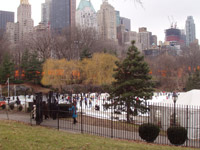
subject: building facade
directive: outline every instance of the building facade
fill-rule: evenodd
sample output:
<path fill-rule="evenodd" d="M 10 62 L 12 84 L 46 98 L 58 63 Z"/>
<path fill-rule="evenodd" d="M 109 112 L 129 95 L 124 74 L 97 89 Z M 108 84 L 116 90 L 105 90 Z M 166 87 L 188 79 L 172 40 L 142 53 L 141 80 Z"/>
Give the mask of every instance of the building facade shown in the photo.
<path fill-rule="evenodd" d="M 194 20 L 192 16 L 188 16 L 186 22 L 185 28 L 186 32 L 186 45 L 189 46 L 189 44 L 195 41 L 196 40 L 196 36 L 195 25 Z"/>
<path fill-rule="evenodd" d="M 157 36 L 156 35 L 152 35 L 151 37 L 151 41 L 150 44 L 152 45 L 156 45 L 157 47 Z"/>
<path fill-rule="evenodd" d="M 41 6 L 41 23 L 48 26 L 50 23 L 50 9 L 52 0 L 45 0 L 45 4 L 44 2 Z"/>
<path fill-rule="evenodd" d="M 101 6 L 99 11 L 97 13 L 97 22 L 99 35 L 100 35 L 102 39 L 106 40 L 109 39 L 115 41 L 117 41 L 117 28 L 116 23 L 117 21 L 116 16 L 116 12 L 113 6 L 110 5 L 107 0 L 104 0 Z"/>
<path fill-rule="evenodd" d="M 29 0 L 21 0 L 20 3 L 20 4 L 17 10 L 17 23 L 8 23 L 6 27 L 6 31 L 7 35 L 11 42 L 15 44 L 20 41 L 22 41 L 26 38 L 29 33 L 33 32 L 34 27 L 34 23 L 31 17 L 31 6 L 28 1 Z"/>
<path fill-rule="evenodd" d="M 120 11 L 116 11 L 116 24 L 117 28 L 121 23 L 120 22 Z"/>
<path fill-rule="evenodd" d="M 138 39 L 138 43 L 142 46 L 140 48 L 141 50 L 145 50 L 151 48 L 151 39 L 152 33 L 147 31 L 147 28 L 143 27 L 141 28 L 139 28 Z"/>
<path fill-rule="evenodd" d="M 95 10 L 90 0 L 81 0 L 78 7 L 76 11 L 76 25 L 82 28 L 93 28 L 97 30 L 97 15 Z"/>
<path fill-rule="evenodd" d="M 14 23 L 14 12 L 2 11 L 0 11 L 0 35 L 4 35 L 3 34 L 6 30 L 6 24 L 9 22 Z"/>
<path fill-rule="evenodd" d="M 51 29 L 59 32 L 63 30 L 71 27 L 75 27 L 75 23 L 76 7 L 76 0 L 52 0 L 50 10 L 50 21 Z"/>
<path fill-rule="evenodd" d="M 125 27 L 126 32 L 127 31 L 131 31 L 131 20 L 127 18 L 123 17 L 120 17 L 120 24 L 124 25 Z"/>

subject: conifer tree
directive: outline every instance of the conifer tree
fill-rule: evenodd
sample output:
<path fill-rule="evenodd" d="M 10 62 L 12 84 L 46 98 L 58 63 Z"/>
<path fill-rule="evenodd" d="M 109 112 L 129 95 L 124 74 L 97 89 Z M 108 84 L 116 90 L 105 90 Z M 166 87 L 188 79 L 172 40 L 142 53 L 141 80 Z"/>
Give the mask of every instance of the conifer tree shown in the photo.
<path fill-rule="evenodd" d="M 35 83 L 39 83 L 41 79 L 42 66 L 42 62 L 38 60 L 37 53 L 32 53 L 34 54 L 29 53 L 27 49 L 23 54 L 22 59 L 21 67 L 22 71 L 24 71 L 26 81 L 30 81 Z"/>
<path fill-rule="evenodd" d="M 198 70 L 192 75 L 190 75 L 186 83 L 186 90 L 188 91 L 194 89 L 200 89 L 200 71 Z"/>
<path fill-rule="evenodd" d="M 6 82 L 8 78 L 10 78 L 10 82 L 12 82 L 14 79 L 14 63 L 12 61 L 11 57 L 9 53 L 5 53 L 3 56 L 3 58 L 0 68 L 0 81 L 2 84 L 6 84 L 4 83 Z"/>
<path fill-rule="evenodd" d="M 140 55 L 140 53 L 134 45 L 135 43 L 133 40 L 132 45 L 132 46 L 128 48 L 127 57 L 120 63 L 121 62 L 116 62 L 117 68 L 115 69 L 115 73 L 114 75 L 115 81 L 112 86 L 111 93 L 111 97 L 114 101 L 115 106 L 116 105 L 124 106 L 126 107 L 122 109 L 126 111 L 127 111 L 127 122 L 131 121 L 130 120 L 130 114 L 133 114 L 134 111 L 139 110 L 145 109 L 145 107 L 142 107 L 142 100 L 140 99 L 149 99 L 153 94 L 153 84 L 151 80 L 151 76 L 149 74 L 150 70 L 148 64 L 144 61 L 144 57 Z"/>
<path fill-rule="evenodd" d="M 80 59 L 82 60 L 86 58 L 92 58 L 92 55 L 87 48 L 83 50 L 81 54 Z"/>

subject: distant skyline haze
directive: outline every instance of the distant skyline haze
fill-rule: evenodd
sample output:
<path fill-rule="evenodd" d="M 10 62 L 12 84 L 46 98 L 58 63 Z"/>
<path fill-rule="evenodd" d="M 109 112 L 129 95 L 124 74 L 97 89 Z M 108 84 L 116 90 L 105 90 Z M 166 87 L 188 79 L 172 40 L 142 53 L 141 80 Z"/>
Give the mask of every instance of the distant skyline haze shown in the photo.
<path fill-rule="evenodd" d="M 176 23 L 177 21 L 177 28 L 181 29 L 185 29 L 185 23 L 188 16 L 193 16 L 196 27 L 196 38 L 200 40 L 200 10 L 199 8 L 200 4 L 200 0 L 142 0 L 143 4 L 142 6 L 133 0 L 108 0 L 109 3 L 114 6 L 116 10 L 120 11 L 120 16 L 125 17 L 131 19 L 131 27 L 132 31 L 138 31 L 138 27 L 147 27 L 148 31 L 153 32 L 151 33 L 158 36 L 158 40 L 164 41 L 165 35 L 165 29 L 169 29 L 171 25 L 170 21 Z M 32 18 L 36 27 L 41 20 L 41 4 L 45 2 L 45 0 L 29 0 L 29 2 L 32 6 Z M 20 0 L 7 0 L 0 2 L 0 10 L 11 11 L 15 12 L 15 23 L 17 20 L 16 16 L 17 14 L 17 8 L 20 4 Z M 102 0 L 91 0 L 92 4 L 97 12 L 100 8 L 101 3 L 102 5 Z M 80 1 L 81 0 L 77 0 L 77 7 Z"/>

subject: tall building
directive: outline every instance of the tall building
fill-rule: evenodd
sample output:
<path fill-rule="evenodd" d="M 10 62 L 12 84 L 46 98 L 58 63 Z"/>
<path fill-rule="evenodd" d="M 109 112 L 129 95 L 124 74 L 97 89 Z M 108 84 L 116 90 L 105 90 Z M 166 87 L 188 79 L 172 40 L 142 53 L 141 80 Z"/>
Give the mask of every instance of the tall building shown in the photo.
<path fill-rule="evenodd" d="M 4 35 L 3 34 L 6 30 L 6 25 L 9 21 L 10 22 L 14 23 L 14 12 L 2 11 L 0 11 L 0 35 Z"/>
<path fill-rule="evenodd" d="M 117 23 L 116 18 L 116 12 L 113 6 L 110 5 L 107 0 L 104 0 L 100 8 L 100 9 L 97 13 L 97 22 L 98 26 L 99 34 L 104 40 L 108 39 L 112 40 L 117 41 L 117 30 L 116 21 Z"/>
<path fill-rule="evenodd" d="M 51 29 L 55 30 L 60 32 L 61 31 L 64 29 L 71 27 L 74 27 L 75 25 L 76 6 L 76 0 L 52 0 L 50 11 L 50 21 Z"/>
<path fill-rule="evenodd" d="M 175 45 L 180 45 L 181 37 L 181 30 L 174 27 L 170 27 L 172 28 L 166 30 L 165 33 L 165 43 L 170 43 L 168 45 L 174 46 Z"/>
<path fill-rule="evenodd" d="M 156 45 L 157 47 L 157 36 L 156 35 L 152 35 L 151 37 L 151 41 L 150 44 L 152 45 Z"/>
<path fill-rule="evenodd" d="M 42 4 L 41 9 L 41 23 L 45 25 L 49 25 L 50 21 L 50 9 L 52 0 L 45 0 L 45 3 Z"/>
<path fill-rule="evenodd" d="M 186 46 L 186 37 L 185 30 L 183 29 L 181 29 L 181 37 L 180 38 L 181 46 L 184 46 L 182 47 Z"/>
<path fill-rule="evenodd" d="M 121 23 L 120 22 L 120 11 L 116 11 L 116 24 L 117 28 Z"/>
<path fill-rule="evenodd" d="M 151 48 L 151 39 L 152 33 L 147 31 L 147 28 L 143 27 L 141 28 L 139 28 L 138 39 L 138 43 L 142 44 L 141 45 L 140 49 L 143 50 L 145 50 Z"/>
<path fill-rule="evenodd" d="M 29 33 L 33 32 L 34 24 L 34 23 L 31 17 L 31 6 L 28 1 L 29 0 L 20 0 L 20 4 L 17 10 L 17 23 L 7 23 L 6 30 L 6 34 L 7 32 L 8 37 L 12 43 L 16 43 L 20 41 L 23 41 Z"/>
<path fill-rule="evenodd" d="M 186 32 L 186 44 L 188 47 L 188 45 L 196 40 L 196 35 L 194 20 L 192 16 L 188 16 L 186 22 L 185 28 Z"/>
<path fill-rule="evenodd" d="M 95 10 L 90 0 L 81 0 L 78 7 L 76 11 L 76 22 L 77 26 L 80 26 L 82 28 L 93 28 L 97 30 L 97 15 Z"/>
<path fill-rule="evenodd" d="M 127 18 L 123 17 L 120 17 L 120 24 L 124 25 L 125 27 L 126 32 L 127 31 L 131 31 L 131 20 Z"/>
<path fill-rule="evenodd" d="M 125 32 L 125 26 L 123 25 L 118 25 L 117 28 L 117 37 L 119 45 L 124 45 L 125 43 L 125 34 L 126 30 Z"/>

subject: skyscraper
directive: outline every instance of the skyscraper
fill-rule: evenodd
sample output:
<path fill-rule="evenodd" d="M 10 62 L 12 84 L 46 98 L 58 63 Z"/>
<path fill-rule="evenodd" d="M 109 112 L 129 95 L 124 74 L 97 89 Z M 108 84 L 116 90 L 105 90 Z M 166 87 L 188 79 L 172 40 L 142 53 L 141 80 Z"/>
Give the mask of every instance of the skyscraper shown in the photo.
<path fill-rule="evenodd" d="M 14 12 L 2 11 L 0 11 L 0 35 L 4 33 L 6 30 L 6 25 L 9 21 L 10 22 L 14 23 Z"/>
<path fill-rule="evenodd" d="M 188 45 L 196 40 L 196 35 L 194 20 L 192 16 L 188 16 L 186 22 L 185 28 L 186 32 L 186 44 L 188 47 Z"/>
<path fill-rule="evenodd" d="M 6 28 L 6 32 L 8 36 L 8 37 L 12 43 L 16 43 L 25 39 L 26 39 L 27 34 L 33 32 L 34 23 L 31 17 L 31 6 L 28 1 L 29 0 L 20 0 L 20 4 L 17 11 L 17 23 L 12 23 L 8 22 Z"/>
<path fill-rule="evenodd" d="M 120 22 L 120 11 L 116 11 L 116 24 L 117 28 L 121 23 Z"/>
<path fill-rule="evenodd" d="M 113 6 L 110 5 L 107 0 L 104 0 L 102 5 L 101 6 L 101 7 L 97 14 L 97 18 L 99 34 L 104 40 L 109 39 L 116 41 L 117 41 L 117 28 L 116 23 L 117 25 L 116 21 L 117 22 L 116 16 L 116 12 Z"/>
<path fill-rule="evenodd" d="M 80 26 L 82 28 L 86 28 L 90 27 L 96 29 L 97 31 L 97 15 L 95 10 L 90 0 L 81 0 L 78 7 L 76 11 L 76 22 L 77 26 Z"/>
<path fill-rule="evenodd" d="M 43 25 L 48 25 L 50 20 L 50 9 L 52 0 L 45 0 L 45 4 L 44 2 L 41 7 L 42 8 L 41 13 L 41 23 L 45 24 Z"/>
<path fill-rule="evenodd" d="M 76 7 L 76 0 L 52 0 L 50 11 L 50 21 L 51 29 L 58 31 L 60 31 L 67 28 L 76 26 L 75 25 L 75 21 Z"/>
<path fill-rule="evenodd" d="M 127 18 L 123 17 L 120 17 L 120 24 L 124 25 L 125 27 L 126 32 L 127 31 L 131 31 L 131 20 Z"/>
<path fill-rule="evenodd" d="M 139 28 L 138 39 L 138 41 L 141 45 L 140 49 L 143 50 L 149 49 L 151 46 L 151 39 L 152 33 L 146 30 L 148 29 L 145 27 L 141 27 L 143 28 Z"/>
<path fill-rule="evenodd" d="M 33 31 L 34 23 L 31 17 L 31 6 L 28 1 L 29 0 L 21 0 L 21 3 L 19 7 L 18 6 L 17 15 L 17 20 L 19 24 L 19 40 L 23 40 L 25 38 L 24 36 L 29 33 Z"/>

